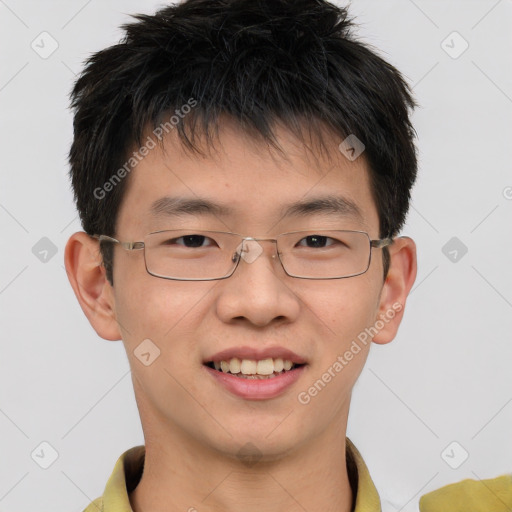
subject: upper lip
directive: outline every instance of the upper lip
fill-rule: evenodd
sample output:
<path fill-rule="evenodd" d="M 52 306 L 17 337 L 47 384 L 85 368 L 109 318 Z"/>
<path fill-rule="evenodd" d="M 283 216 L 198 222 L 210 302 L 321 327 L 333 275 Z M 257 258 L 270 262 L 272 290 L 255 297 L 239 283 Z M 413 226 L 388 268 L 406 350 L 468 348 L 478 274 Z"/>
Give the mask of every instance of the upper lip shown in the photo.
<path fill-rule="evenodd" d="M 243 359 L 260 360 L 271 358 L 280 358 L 284 360 L 289 360 L 293 363 L 298 364 L 305 364 L 307 361 L 302 357 L 290 350 L 280 346 L 268 347 L 264 349 L 247 346 L 242 346 L 238 347 L 233 347 L 217 352 L 202 362 L 207 363 L 213 361 L 217 362 L 222 361 L 228 361 L 233 358 Z"/>

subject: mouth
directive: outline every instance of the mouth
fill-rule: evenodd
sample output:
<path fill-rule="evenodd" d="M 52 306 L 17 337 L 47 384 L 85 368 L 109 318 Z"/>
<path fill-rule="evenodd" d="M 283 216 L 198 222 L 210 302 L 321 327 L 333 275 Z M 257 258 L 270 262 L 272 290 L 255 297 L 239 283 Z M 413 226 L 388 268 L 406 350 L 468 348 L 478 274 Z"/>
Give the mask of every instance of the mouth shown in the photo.
<path fill-rule="evenodd" d="M 298 369 L 307 365 L 306 363 L 295 363 L 290 360 L 279 358 L 269 358 L 260 360 L 248 359 L 240 359 L 235 357 L 228 360 L 214 361 L 209 361 L 202 364 L 220 373 L 227 374 L 242 379 L 256 379 L 261 380 L 272 379 L 282 375 L 291 373 L 297 371 Z"/>

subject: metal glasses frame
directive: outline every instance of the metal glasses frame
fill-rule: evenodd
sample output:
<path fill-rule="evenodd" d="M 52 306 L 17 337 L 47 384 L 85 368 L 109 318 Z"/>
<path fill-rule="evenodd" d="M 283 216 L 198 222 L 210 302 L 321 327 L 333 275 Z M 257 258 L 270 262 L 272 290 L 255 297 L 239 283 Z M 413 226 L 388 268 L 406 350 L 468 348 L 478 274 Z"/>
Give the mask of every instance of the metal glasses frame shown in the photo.
<path fill-rule="evenodd" d="M 164 279 L 184 281 L 208 281 L 226 279 L 232 276 L 236 270 L 241 259 L 241 251 L 233 254 L 232 260 L 235 265 L 232 270 L 228 275 L 216 278 L 183 278 L 167 277 L 152 273 L 148 268 L 145 251 L 145 245 L 144 241 L 121 241 L 110 236 L 94 234 L 89 236 L 96 239 L 100 242 L 106 242 L 117 243 L 127 251 L 131 251 L 144 249 L 144 256 L 146 271 L 152 276 Z M 390 245 L 395 241 L 391 238 L 375 239 L 371 239 L 368 233 L 364 231 L 350 230 L 331 230 L 322 228 L 317 231 L 335 231 L 349 233 L 359 233 L 363 234 L 368 238 L 370 249 L 368 264 L 365 270 L 360 272 L 345 276 L 320 278 L 314 277 L 306 277 L 290 274 L 286 269 L 281 259 L 279 251 L 276 251 L 278 256 L 279 261 L 284 271 L 288 276 L 300 279 L 311 279 L 315 280 L 336 279 L 343 279 L 357 276 L 366 273 L 370 267 L 371 261 L 372 248 L 380 249 Z M 313 228 L 306 231 L 304 230 L 290 232 L 277 235 L 277 238 L 257 238 L 245 236 L 237 233 L 199 229 L 198 231 L 202 233 L 215 233 L 233 235 L 238 236 L 241 240 L 242 248 L 244 247 L 243 242 L 248 241 L 269 241 L 276 244 L 276 250 L 278 247 L 278 238 L 283 235 L 298 233 L 310 233 L 317 228 Z M 183 230 L 162 230 L 149 233 L 145 236 L 164 232 L 181 231 Z M 274 253 L 271 258 L 276 258 Z"/>

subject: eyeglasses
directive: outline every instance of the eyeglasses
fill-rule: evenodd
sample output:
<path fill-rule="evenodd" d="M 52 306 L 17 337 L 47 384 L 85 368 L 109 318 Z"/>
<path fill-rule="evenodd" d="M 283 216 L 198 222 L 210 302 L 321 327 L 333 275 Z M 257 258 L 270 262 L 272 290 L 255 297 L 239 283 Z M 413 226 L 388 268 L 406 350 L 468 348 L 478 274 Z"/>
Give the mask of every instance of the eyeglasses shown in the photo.
<path fill-rule="evenodd" d="M 275 243 L 278 258 L 286 274 L 291 277 L 306 279 L 339 279 L 357 276 L 365 273 L 370 267 L 372 248 L 384 248 L 394 241 L 390 238 L 372 240 L 366 232 L 361 231 L 313 229 L 306 231 L 294 231 L 278 235 L 275 239 L 246 237 L 235 233 L 187 228 L 153 232 L 145 236 L 143 241 L 131 242 L 123 242 L 106 235 L 91 235 L 101 242 L 115 242 L 128 251 L 143 249 L 146 269 L 150 275 L 165 279 L 191 281 L 204 281 L 224 279 L 230 277 L 236 269 L 241 259 L 251 264 L 264 251 L 258 242 L 267 241 Z"/>

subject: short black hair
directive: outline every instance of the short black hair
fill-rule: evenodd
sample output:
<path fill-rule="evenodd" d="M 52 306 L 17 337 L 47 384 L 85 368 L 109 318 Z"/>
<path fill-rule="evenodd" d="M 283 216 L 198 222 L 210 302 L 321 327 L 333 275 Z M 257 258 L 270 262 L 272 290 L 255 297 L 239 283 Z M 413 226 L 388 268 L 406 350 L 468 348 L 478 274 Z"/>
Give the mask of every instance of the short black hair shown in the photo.
<path fill-rule="evenodd" d="M 244 131 L 253 133 L 276 148 L 275 130 L 278 122 L 300 137 L 304 127 L 322 142 L 322 127 L 342 140 L 353 134 L 365 145 L 364 156 L 369 168 L 372 191 L 379 216 L 380 237 L 395 237 L 404 224 L 417 171 L 415 132 L 408 115 L 417 106 L 411 90 L 399 71 L 378 55 L 368 44 L 358 41 L 353 35 L 354 21 L 348 17 L 348 10 L 323 0 L 186 0 L 179 4 L 164 7 L 153 15 L 132 15 L 137 21 L 122 25 L 125 35 L 119 43 L 95 53 L 87 59 L 70 95 L 74 119 L 74 138 L 69 152 L 70 174 L 75 200 L 85 233 L 115 236 L 117 215 L 126 187 L 126 175 L 135 161 L 126 166 L 132 148 L 143 145 L 143 135 L 148 126 L 157 129 L 164 119 L 176 118 L 166 126 L 176 129 L 184 148 L 200 152 L 196 137 L 203 134 L 210 142 L 222 116 L 230 116 Z M 100 244 L 108 281 L 112 284 L 113 244 Z M 389 263 L 389 254 L 384 250 L 385 276 Z M 190 115 L 179 115 L 186 104 Z"/>

